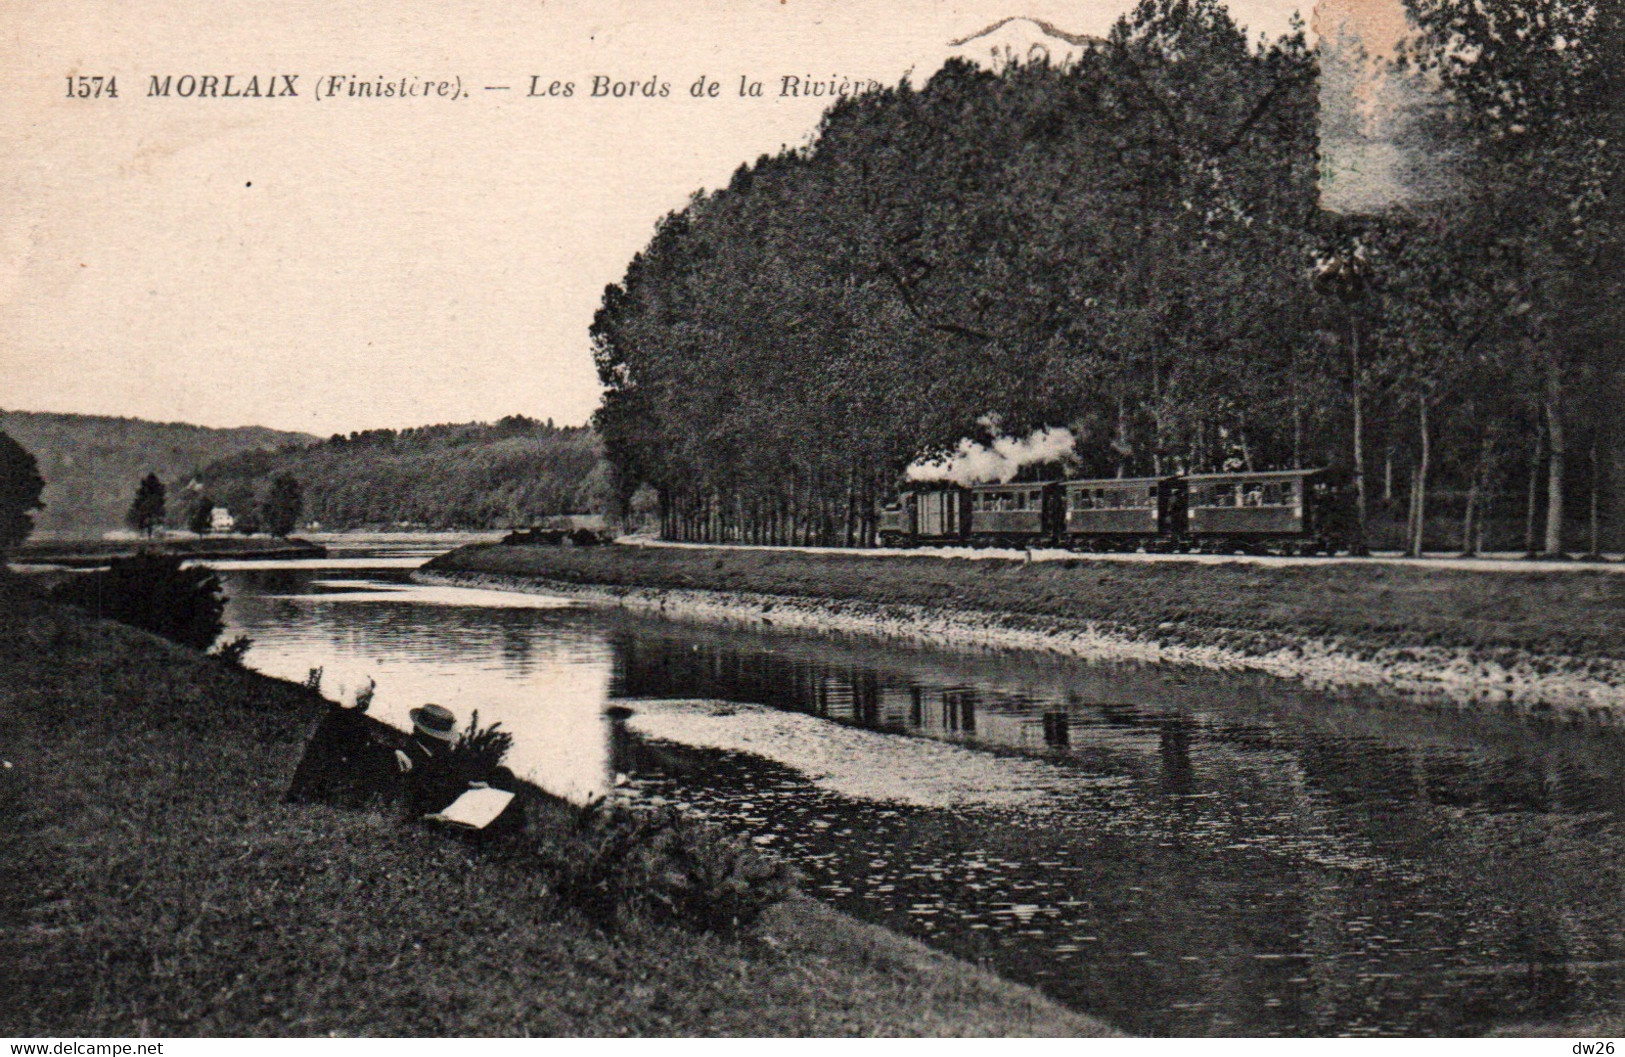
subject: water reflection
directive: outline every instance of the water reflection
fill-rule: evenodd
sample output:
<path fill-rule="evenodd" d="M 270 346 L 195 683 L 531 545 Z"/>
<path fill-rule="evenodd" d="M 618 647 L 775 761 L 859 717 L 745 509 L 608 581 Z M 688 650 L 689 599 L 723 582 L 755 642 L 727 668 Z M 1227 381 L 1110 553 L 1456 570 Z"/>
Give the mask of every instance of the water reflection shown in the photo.
<path fill-rule="evenodd" d="M 501 592 L 415 586 L 407 582 L 407 572 L 377 574 L 371 579 L 332 576 L 332 569 L 227 570 L 228 637 L 242 632 L 255 640 L 247 662 L 258 671 L 300 681 L 320 666 L 324 694 L 345 701 L 370 680 L 377 684 L 371 714 L 404 730 L 411 726 L 407 711 L 430 700 L 452 709 L 465 724 L 477 709 L 481 725 L 499 722 L 517 736 L 509 767 L 549 791 L 578 801 L 606 794 L 612 786 L 606 721 L 602 713 L 611 671 L 610 647 L 603 640 L 582 636 L 563 600 Z"/>
<path fill-rule="evenodd" d="M 752 755 L 778 765 L 765 768 L 739 752 L 740 711 L 725 725 L 691 718 L 705 706 L 645 702 L 644 729 L 665 739 L 710 748 L 647 768 L 650 788 L 744 823 L 806 868 L 826 897 L 1015 974 L 1135 1031 L 1184 1033 L 1471 1032 L 1515 1020 L 1544 1021 L 1622 1004 L 1620 842 L 1625 773 L 1615 735 L 1538 729 L 1515 722 L 1317 698 L 1273 682 L 1017 659 L 926 657 L 850 644 L 802 643 L 740 632 L 677 630 L 619 636 L 615 688 L 627 696 L 757 701 L 782 718 L 789 711 L 926 737 L 1056 763 L 1047 778 L 1015 766 L 993 776 L 1002 791 L 1024 785 L 1045 795 L 1020 803 L 936 804 L 928 797 L 892 795 L 883 811 L 861 802 L 831 758 L 864 773 L 907 774 L 914 741 L 895 738 L 893 751 L 808 728 L 750 737 Z"/>
<path fill-rule="evenodd" d="M 1625 1007 L 1625 854 L 1625 753 L 1616 734 L 1536 727 L 1513 717 L 1430 711 L 1387 700 L 1332 701 L 1272 680 L 1014 656 L 970 656 L 750 629 L 684 625 L 509 595 L 409 586 L 403 574 L 296 574 L 232 573 L 230 622 L 256 639 L 251 664 L 296 679 L 321 664 L 329 692 L 376 677 L 378 710 L 404 725 L 405 709 L 431 699 L 516 731 L 516 771 L 570 796 L 605 792 L 616 770 L 631 775 L 630 795 L 671 800 L 718 818 L 799 865 L 815 891 L 844 907 L 994 967 L 1133 1031 L 1157 1033 L 1472 1033 L 1500 1024 L 1592 1015 Z M 632 710 L 625 729 L 611 736 L 603 711 L 617 697 Z"/>

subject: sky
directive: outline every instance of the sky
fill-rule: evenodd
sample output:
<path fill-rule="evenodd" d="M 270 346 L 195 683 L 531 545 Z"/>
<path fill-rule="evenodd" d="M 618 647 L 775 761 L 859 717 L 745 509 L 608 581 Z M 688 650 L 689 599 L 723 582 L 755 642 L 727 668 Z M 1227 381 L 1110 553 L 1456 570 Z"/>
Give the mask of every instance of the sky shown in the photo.
<path fill-rule="evenodd" d="M 953 53 L 981 59 L 996 35 L 955 49 L 949 44 L 1012 15 L 1043 19 L 1072 34 L 1103 34 L 1129 5 L 1121 0 L 722 0 L 711 2 L 423 2 L 176 0 L 9 0 L 0 11 L 0 78 L 0 406 L 231 426 L 256 424 L 317 434 L 524 415 L 581 424 L 599 401 L 587 330 L 605 284 L 617 281 L 658 220 L 699 189 L 719 187 L 742 162 L 808 141 L 829 98 L 782 96 L 783 77 L 895 83 L 907 73 L 922 81 Z M 328 98 L 319 94 L 333 74 L 420 84 L 460 80 L 465 98 Z M 180 98 L 180 78 L 230 75 L 234 90 L 296 76 L 294 98 Z M 1297 0 L 1234 0 L 1232 13 L 1255 34 L 1285 31 Z M 590 97 L 594 79 L 667 83 L 668 97 Z M 119 98 L 69 98 L 76 77 L 116 76 Z M 532 79 L 575 83 L 571 98 L 530 97 Z M 720 85 L 715 97 L 692 98 L 690 88 L 702 75 Z M 172 78 L 170 97 L 148 97 L 152 77 Z M 740 97 L 740 78 L 762 82 L 762 97 Z"/>

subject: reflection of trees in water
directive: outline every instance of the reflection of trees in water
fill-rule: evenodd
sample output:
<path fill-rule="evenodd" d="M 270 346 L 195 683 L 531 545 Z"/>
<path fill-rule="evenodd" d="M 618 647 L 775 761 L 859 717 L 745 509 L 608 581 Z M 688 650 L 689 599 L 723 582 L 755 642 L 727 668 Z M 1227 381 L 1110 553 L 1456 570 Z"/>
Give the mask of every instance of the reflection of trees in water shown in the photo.
<path fill-rule="evenodd" d="M 623 630 L 612 637 L 614 658 L 613 697 L 710 698 L 761 704 L 872 728 L 973 740 L 994 747 L 1083 756 L 1107 752 L 1117 766 L 1155 778 L 1169 794 L 1186 795 L 1196 790 L 1195 756 L 1224 752 L 1254 768 L 1275 769 L 1289 756 L 1321 797 L 1389 823 L 1396 814 L 1445 805 L 1495 811 L 1595 810 L 1600 805 L 1625 810 L 1625 754 L 1616 754 L 1607 773 L 1594 773 L 1597 758 L 1566 758 L 1534 730 L 1524 746 L 1503 743 L 1496 754 L 1462 738 L 1415 741 L 1407 734 L 1391 742 L 1379 736 L 1381 717 L 1365 717 L 1369 729 L 1352 732 L 1227 718 L 1222 702 L 1210 702 L 1204 716 L 1175 701 L 1092 700 L 1077 693 L 1042 693 L 1020 686 L 932 680 L 917 673 L 859 664 L 845 657 L 829 662 L 814 654 L 688 629 L 677 635 Z"/>
<path fill-rule="evenodd" d="M 840 649 L 826 662 L 813 651 L 761 648 L 746 638 L 626 634 L 616 640 L 616 693 L 629 697 L 713 698 L 770 705 L 882 730 L 903 731 L 1074 760 L 1087 770 L 1134 777 L 1142 818 L 1127 839 L 1101 835 L 1113 816 L 1051 816 L 1047 839 L 1000 831 L 971 812 L 947 820 L 921 812 L 893 849 L 965 845 L 966 830 L 1013 858 L 1029 855 L 1083 867 L 1070 883 L 1092 903 L 1101 961 L 1081 968 L 1088 986 L 1122 990 L 1117 1022 L 1141 1030 L 1215 1030 L 1214 1010 L 1263 1030 L 1327 1031 L 1400 1024 L 1473 1032 L 1495 1023 L 1546 1019 L 1617 1005 L 1620 971 L 1596 964 L 1620 959 L 1622 869 L 1595 861 L 1622 859 L 1625 786 L 1617 754 L 1566 751 L 1566 734 L 1532 729 L 1479 740 L 1460 718 L 1399 715 L 1386 737 L 1382 712 L 1329 723 L 1321 713 L 1261 722 L 1257 713 L 1232 715 L 1217 701 L 1198 713 L 1179 703 L 1104 701 L 989 682 L 930 681 L 916 666 L 864 666 Z M 802 842 L 808 852 L 860 873 L 863 856 L 888 854 L 868 838 L 855 850 L 812 828 Z M 953 949 L 1017 961 L 1025 957 L 981 933 Z M 1207 839 L 1216 823 L 1255 850 L 1218 853 Z M 854 833 L 871 805 L 832 806 L 819 797 L 820 811 L 851 817 Z M 1210 1005 L 1176 1017 L 1149 1007 L 1195 997 Z M 1030 965 L 1018 974 L 1056 988 Z M 1115 863 L 1101 863 L 1102 841 L 1111 841 Z M 1200 965 L 1180 959 L 1206 950 Z M 942 898 L 923 888 L 909 898 Z M 1114 956 L 1133 964 L 1105 968 Z"/>
<path fill-rule="evenodd" d="M 308 590 L 311 574 L 307 571 L 288 569 L 256 571 L 253 576 L 253 586 L 255 593 L 270 595 L 279 595 L 300 594 Z M 242 574 L 228 574 L 228 583 L 233 579 L 241 578 Z"/>
<path fill-rule="evenodd" d="M 819 789 L 788 768 L 760 759 L 633 738 L 629 761 L 635 774 L 677 776 L 660 790 L 759 837 L 807 871 L 811 890 L 859 914 L 972 958 L 984 958 L 1003 971 L 1138 1033 L 1332 1033 L 1351 1030 L 1478 1031 L 1489 1025 L 1576 1011 L 1578 973 L 1550 943 L 1541 954 L 1544 911 L 1529 918 L 1522 941 L 1536 957 L 1500 950 L 1493 902 L 1451 877 L 1433 877 L 1415 887 L 1392 875 L 1259 852 L 1236 854 L 1116 832 L 1106 816 L 1086 810 L 1036 814 L 913 807 L 851 800 Z M 1503 956 L 1521 963 L 1504 971 Z M 1019 918 L 1007 908 L 1028 906 Z"/>
<path fill-rule="evenodd" d="M 1621 973 L 1596 965 L 1620 959 L 1624 776 L 1617 740 L 1418 711 L 1364 709 L 1303 697 L 1303 690 L 1198 673 L 1082 666 L 1013 657 L 939 654 L 863 643 L 694 627 L 589 613 L 376 603 L 316 603 L 255 597 L 227 586 L 261 611 L 268 628 L 302 621 L 318 643 L 371 658 L 382 643 L 441 666 L 493 660 L 507 671 L 538 671 L 614 629 L 614 693 L 623 696 L 720 698 L 795 710 L 877 730 L 909 732 L 1043 757 L 1080 774 L 1129 778 L 1107 795 L 1080 789 L 1044 814 L 904 808 L 843 799 L 765 761 L 643 742 L 612 726 L 609 749 L 616 772 L 681 775 L 670 794 L 765 836 L 818 880 L 855 890 L 835 901 L 1061 993 L 1135 1031 L 1333 1032 L 1376 1023 L 1422 1030 L 1458 1030 L 1617 1006 Z M 930 930 L 909 909 L 917 901 L 979 914 L 984 930 L 939 914 Z M 1009 903 L 1033 908 L 1025 925 L 1010 917 Z"/>
<path fill-rule="evenodd" d="M 1159 754 L 1162 764 L 1161 788 L 1164 792 L 1177 795 L 1186 795 L 1192 792 L 1194 787 L 1194 772 L 1190 757 L 1191 724 L 1186 717 L 1170 716 L 1159 720 Z"/>
<path fill-rule="evenodd" d="M 510 621 L 502 624 L 499 629 L 499 650 L 504 666 L 520 674 L 530 674 L 534 667 L 532 660 L 533 644 L 533 629 L 529 623 Z"/>
<path fill-rule="evenodd" d="M 277 569 L 230 572 L 226 578 L 234 626 L 253 624 L 332 643 L 334 649 L 369 658 L 403 650 L 411 656 L 463 663 L 489 658 L 506 670 L 521 675 L 534 675 L 543 655 L 572 654 L 593 622 L 579 613 L 545 609 L 439 605 L 414 602 L 406 591 L 400 601 L 346 601 L 346 595 L 409 587 L 406 577 L 375 576 L 371 570 L 361 573 Z M 312 588 L 313 579 L 353 579 L 358 581 L 355 587 Z"/>

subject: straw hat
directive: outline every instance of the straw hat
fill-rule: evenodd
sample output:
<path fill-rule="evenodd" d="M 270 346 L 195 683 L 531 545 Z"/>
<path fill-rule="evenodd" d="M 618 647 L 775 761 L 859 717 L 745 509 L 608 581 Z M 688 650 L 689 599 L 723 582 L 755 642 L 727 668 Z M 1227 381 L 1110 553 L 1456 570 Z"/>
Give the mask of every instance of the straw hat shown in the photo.
<path fill-rule="evenodd" d="M 437 704 L 432 703 L 410 710 L 409 714 L 416 732 L 432 738 L 447 742 L 454 742 L 456 738 L 456 717 L 451 711 Z"/>

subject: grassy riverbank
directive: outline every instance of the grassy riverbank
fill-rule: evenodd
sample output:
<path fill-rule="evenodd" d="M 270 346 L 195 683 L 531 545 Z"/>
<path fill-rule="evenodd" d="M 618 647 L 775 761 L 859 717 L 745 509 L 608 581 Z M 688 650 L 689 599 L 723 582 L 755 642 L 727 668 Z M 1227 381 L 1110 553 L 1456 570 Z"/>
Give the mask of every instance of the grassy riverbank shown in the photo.
<path fill-rule="evenodd" d="M 1100 1034 L 1107 1029 L 1034 993 L 797 896 L 773 908 L 750 933 L 732 940 L 651 924 L 606 934 L 555 899 L 537 874 L 379 813 L 282 803 L 282 794 L 325 704 L 301 687 L 240 670 L 140 632 L 44 604 L 30 585 L 0 572 L 0 728 L 6 731 L 0 780 L 0 985 L 6 992 L 0 1032 L 7 1035 L 624 1034 Z"/>
<path fill-rule="evenodd" d="M 327 555 L 326 547 L 298 537 L 201 536 L 146 540 L 134 538 L 119 540 L 39 540 L 26 542 L 12 553 L 12 559 L 20 563 L 61 565 L 72 568 L 92 568 L 105 566 L 114 558 L 127 557 L 142 551 L 156 551 L 188 558 L 211 558 L 236 560 L 321 558 Z"/>
<path fill-rule="evenodd" d="M 1625 693 L 1625 577 L 1597 571 L 1494 572 L 1361 563 L 1286 565 L 1243 563 L 969 560 L 919 556 L 884 558 L 744 549 L 503 547 L 488 545 L 461 548 L 428 564 L 430 573 L 495 576 L 540 583 L 587 585 L 612 592 L 695 591 L 814 601 L 835 612 L 865 606 L 864 615 L 882 623 L 900 610 L 974 618 L 987 628 L 987 644 L 1053 644 L 1085 630 L 1095 645 L 1108 638 L 1139 658 L 1255 666 L 1282 674 L 1372 682 L 1385 676 L 1448 684 L 1469 694 L 1518 691 L 1553 698 L 1567 685 L 1577 708 L 1615 709 L 1610 694 Z"/>

